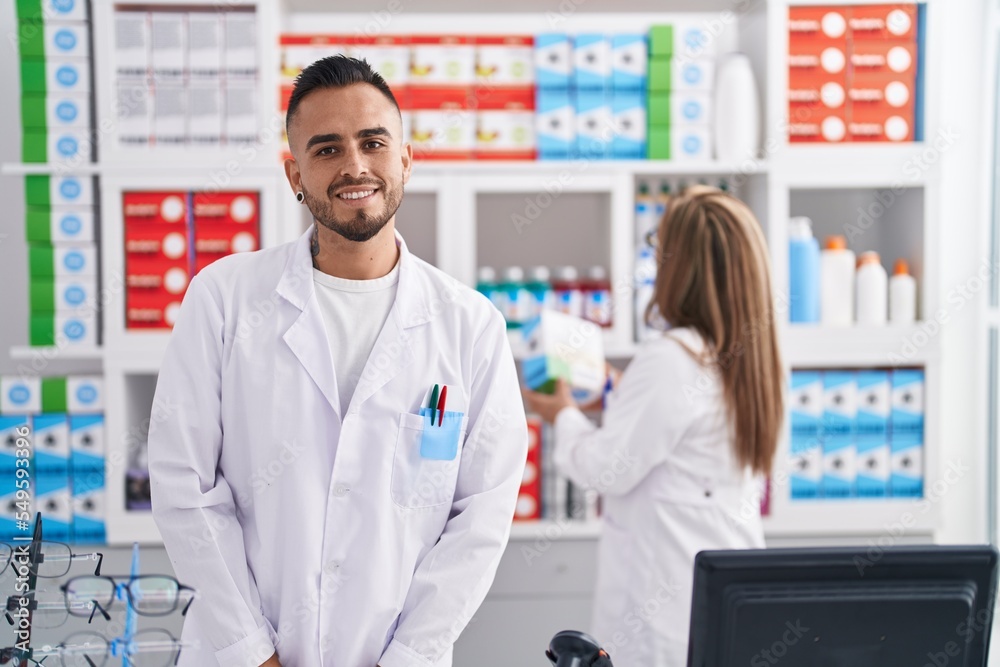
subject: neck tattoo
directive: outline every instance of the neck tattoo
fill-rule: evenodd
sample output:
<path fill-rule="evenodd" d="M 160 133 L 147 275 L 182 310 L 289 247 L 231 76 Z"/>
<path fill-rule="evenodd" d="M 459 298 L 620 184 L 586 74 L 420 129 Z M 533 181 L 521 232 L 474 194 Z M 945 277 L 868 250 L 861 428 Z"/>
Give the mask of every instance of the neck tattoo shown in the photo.
<path fill-rule="evenodd" d="M 320 248 L 318 238 L 318 229 L 314 228 L 314 232 L 310 241 L 310 247 L 313 267 L 318 269 L 317 259 L 316 259 L 320 251 Z"/>

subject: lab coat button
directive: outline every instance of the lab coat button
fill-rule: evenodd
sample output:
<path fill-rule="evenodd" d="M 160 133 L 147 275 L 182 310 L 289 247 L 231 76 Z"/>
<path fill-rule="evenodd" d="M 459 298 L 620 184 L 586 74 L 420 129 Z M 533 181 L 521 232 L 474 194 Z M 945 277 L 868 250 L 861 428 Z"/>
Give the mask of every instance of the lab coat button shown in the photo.
<path fill-rule="evenodd" d="M 342 497 L 346 495 L 351 490 L 345 484 L 339 484 L 335 487 L 334 492 L 337 497 Z"/>

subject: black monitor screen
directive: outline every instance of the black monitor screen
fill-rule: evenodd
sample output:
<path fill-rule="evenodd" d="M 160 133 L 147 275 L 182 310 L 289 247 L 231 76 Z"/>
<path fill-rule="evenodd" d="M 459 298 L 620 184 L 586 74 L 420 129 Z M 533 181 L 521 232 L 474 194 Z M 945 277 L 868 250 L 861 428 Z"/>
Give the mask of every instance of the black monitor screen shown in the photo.
<path fill-rule="evenodd" d="M 982 667 L 986 664 L 997 579 L 997 552 L 993 547 L 899 547 L 872 552 L 866 548 L 810 549 L 785 549 L 702 552 L 696 557 L 688 665 L 692 667 Z"/>

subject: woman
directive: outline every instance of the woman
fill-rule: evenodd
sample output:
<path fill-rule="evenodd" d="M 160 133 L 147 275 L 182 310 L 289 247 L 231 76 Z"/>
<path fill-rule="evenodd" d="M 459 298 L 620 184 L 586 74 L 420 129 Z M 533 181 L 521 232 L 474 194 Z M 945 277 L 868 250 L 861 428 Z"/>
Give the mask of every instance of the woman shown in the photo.
<path fill-rule="evenodd" d="M 766 245 L 759 224 L 744 203 L 713 187 L 690 187 L 671 201 L 652 242 L 659 255 L 655 291 L 646 319 L 659 315 L 668 323 L 662 336 L 643 344 L 607 399 L 602 427 L 596 428 L 574 403 L 568 387 L 560 381 L 553 396 L 524 391 L 531 410 L 554 423 L 554 463 L 575 483 L 599 490 L 603 497 L 603 521 L 592 631 L 608 651 L 617 667 L 682 667 L 686 665 L 694 558 L 701 550 L 756 548 L 764 545 L 759 509 L 759 478 L 770 471 L 783 416 L 782 386 L 783 374 L 776 337 Z"/>

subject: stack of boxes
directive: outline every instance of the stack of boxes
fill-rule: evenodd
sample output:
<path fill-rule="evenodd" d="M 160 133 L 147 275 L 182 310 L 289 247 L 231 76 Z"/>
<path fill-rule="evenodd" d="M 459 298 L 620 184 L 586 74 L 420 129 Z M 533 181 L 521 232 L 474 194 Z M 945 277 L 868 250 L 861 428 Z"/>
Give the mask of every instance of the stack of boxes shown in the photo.
<path fill-rule="evenodd" d="M 259 193 L 253 192 L 195 193 L 179 191 L 175 192 L 123 192 L 123 208 L 125 220 L 126 328 L 160 329 L 171 328 L 175 321 L 190 278 L 210 263 L 229 254 L 259 249 Z"/>
<path fill-rule="evenodd" d="M 15 523 L 15 513 L 28 509 L 31 516 L 38 510 L 44 515 L 46 538 L 54 541 L 99 544 L 105 542 L 105 458 L 102 378 L 77 376 L 44 378 L 0 377 L 0 486 L 3 490 L 0 500 L 5 510 L 0 517 L 0 539 L 7 540 L 26 535 Z M 18 461 L 26 451 L 30 451 L 27 477 L 19 479 L 17 475 Z M 27 502 L 17 497 L 18 488 L 30 490 L 30 498 Z"/>
<path fill-rule="evenodd" d="M 476 159 L 499 159 L 532 160 L 536 158 L 535 115 L 534 41 L 530 36 L 476 36 L 476 83 L 472 100 L 476 110 Z"/>
<path fill-rule="evenodd" d="M 713 151 L 711 120 L 714 77 L 714 43 L 699 24 L 680 24 L 674 25 L 656 25 L 651 28 L 648 89 L 649 147 L 649 158 L 705 161 L 711 159 Z"/>
<path fill-rule="evenodd" d="M 118 145 L 130 147 L 173 146 L 213 147 L 253 142 L 257 139 L 257 88 L 256 15 L 252 8 L 230 6 L 221 11 L 216 7 L 157 7 L 151 11 L 139 5 L 115 7 L 115 38 L 117 135 Z"/>
<path fill-rule="evenodd" d="M 794 142 L 898 142 L 920 140 L 922 96 L 919 86 L 922 4 L 791 7 L 789 13 L 789 141 Z"/>
<path fill-rule="evenodd" d="M 98 295 L 98 253 L 95 238 L 95 196 L 93 179 L 80 177 L 26 176 L 25 180 L 26 206 L 26 239 L 28 243 L 30 326 L 29 339 L 32 346 L 91 347 L 98 345 L 99 300 Z"/>
<path fill-rule="evenodd" d="M 421 35 L 411 37 L 409 100 L 411 115 L 410 141 L 416 158 L 468 159 L 473 156 L 476 145 L 476 118 L 472 104 L 476 65 L 476 51 L 473 37 Z"/>
<path fill-rule="evenodd" d="M 924 432 L 923 401 L 924 372 L 919 369 L 865 370 L 793 371 L 791 399 L 791 495 L 793 499 L 902 498 L 919 498 L 923 496 L 923 473 L 922 456 Z"/>
<path fill-rule="evenodd" d="M 580 34 L 575 36 L 552 33 L 535 36 L 535 49 L 537 126 L 539 158 L 544 159 L 641 159 L 646 157 L 646 115 L 645 102 L 647 47 L 645 35 L 636 34 Z"/>
<path fill-rule="evenodd" d="M 82 1 L 32 0 L 18 0 L 18 39 L 21 77 L 22 159 L 24 163 L 55 163 L 72 165 L 96 161 L 96 153 L 93 140 L 90 30 L 87 3 Z"/>
<path fill-rule="evenodd" d="M 541 456 L 543 429 L 543 422 L 537 415 L 529 415 L 527 419 L 528 431 L 528 450 L 526 462 L 513 520 L 524 521 L 542 519 L 542 479 Z"/>

